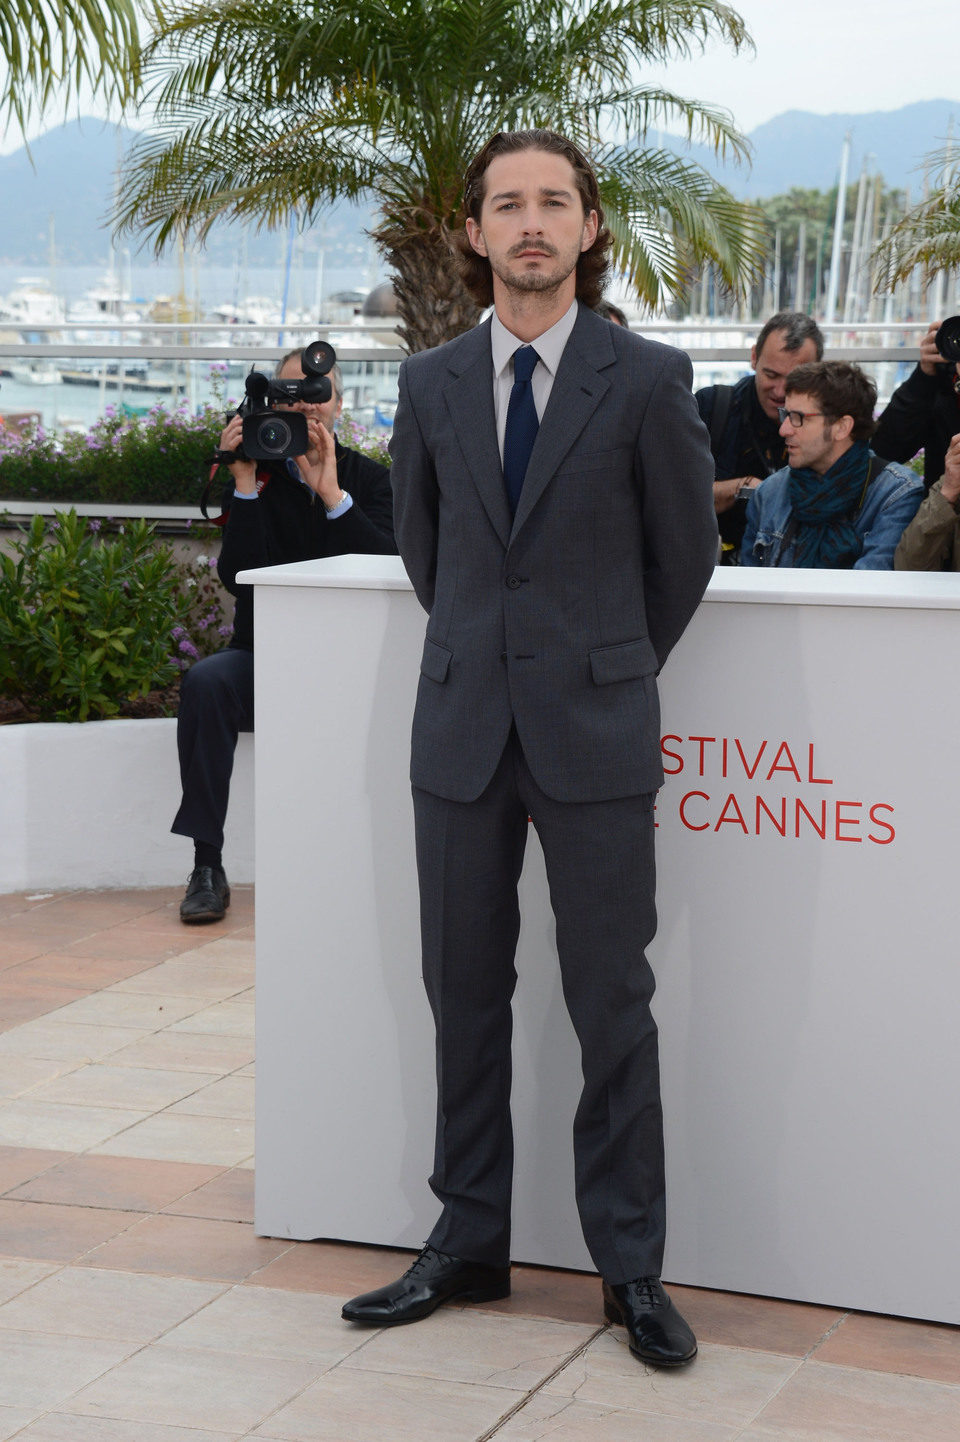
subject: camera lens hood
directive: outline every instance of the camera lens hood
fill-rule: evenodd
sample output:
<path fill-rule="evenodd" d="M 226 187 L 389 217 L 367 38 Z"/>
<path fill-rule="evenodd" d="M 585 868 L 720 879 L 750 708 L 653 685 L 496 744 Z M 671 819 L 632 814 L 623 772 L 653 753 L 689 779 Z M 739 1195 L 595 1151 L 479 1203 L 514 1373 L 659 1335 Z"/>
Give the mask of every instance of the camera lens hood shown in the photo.
<path fill-rule="evenodd" d="M 938 351 L 945 361 L 960 362 L 960 316 L 954 316 L 946 319 L 941 325 L 935 335 L 935 343 Z"/>
<path fill-rule="evenodd" d="M 305 346 L 301 354 L 301 362 L 304 373 L 308 376 L 324 376 L 331 370 L 336 361 L 336 353 L 333 347 L 326 341 L 319 339 Z"/>

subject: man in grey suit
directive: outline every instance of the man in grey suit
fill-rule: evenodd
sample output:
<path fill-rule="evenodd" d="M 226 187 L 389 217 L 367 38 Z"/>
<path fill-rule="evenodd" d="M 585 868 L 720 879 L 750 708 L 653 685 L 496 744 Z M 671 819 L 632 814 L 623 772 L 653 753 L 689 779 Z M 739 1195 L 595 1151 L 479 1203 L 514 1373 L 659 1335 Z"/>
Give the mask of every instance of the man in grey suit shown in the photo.
<path fill-rule="evenodd" d="M 437 1026 L 438 1122 L 433 1187 L 443 1211 L 418 1259 L 401 1279 L 346 1304 L 346 1319 L 379 1326 L 415 1321 L 446 1301 L 490 1301 L 509 1293 L 511 1179 L 511 1003 L 519 922 L 517 892 L 529 817 L 538 830 L 546 860 L 564 994 L 582 1049 L 584 1084 L 574 1126 L 577 1201 L 587 1245 L 602 1277 L 606 1317 L 626 1325 L 635 1355 L 656 1365 L 680 1365 L 696 1355 L 696 1339 L 659 1284 L 665 1219 L 657 1034 L 649 1008 L 655 982 L 644 953 L 655 932 L 653 804 L 662 779 L 657 674 L 699 604 L 717 556 L 712 457 L 691 391 L 689 358 L 611 324 L 594 313 L 611 246 L 593 172 L 578 148 L 548 130 L 493 136 L 466 172 L 466 231 L 459 240 L 465 279 L 481 304 L 495 303 L 491 321 L 445 345 L 404 362 L 391 452 L 397 541 L 428 622 L 413 730 L 412 764 L 425 983 Z"/>

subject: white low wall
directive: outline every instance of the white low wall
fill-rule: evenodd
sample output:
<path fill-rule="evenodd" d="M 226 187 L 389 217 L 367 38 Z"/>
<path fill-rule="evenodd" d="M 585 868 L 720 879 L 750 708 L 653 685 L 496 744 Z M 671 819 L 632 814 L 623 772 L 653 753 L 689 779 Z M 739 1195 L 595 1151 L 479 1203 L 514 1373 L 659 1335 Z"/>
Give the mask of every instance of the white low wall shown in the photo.
<path fill-rule="evenodd" d="M 175 719 L 154 719 L 0 726 L 0 894 L 25 890 L 176 885 L 183 883 L 193 864 L 190 842 L 169 832 L 180 798 Z M 235 883 L 254 880 L 253 811 L 253 736 L 242 735 L 237 750 L 224 855 L 227 874 Z"/>

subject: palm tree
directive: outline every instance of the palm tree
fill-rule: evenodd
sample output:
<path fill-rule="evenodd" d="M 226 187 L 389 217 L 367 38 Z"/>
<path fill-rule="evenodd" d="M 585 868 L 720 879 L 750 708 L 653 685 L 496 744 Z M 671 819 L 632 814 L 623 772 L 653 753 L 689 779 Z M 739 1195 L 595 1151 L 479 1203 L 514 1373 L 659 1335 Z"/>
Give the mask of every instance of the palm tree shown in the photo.
<path fill-rule="evenodd" d="M 403 339 L 410 350 L 432 346 L 475 323 L 477 308 L 461 284 L 446 238 L 462 221 L 462 174 L 468 160 L 494 131 L 544 125 L 566 134 L 588 151 L 599 175 L 619 265 L 651 307 L 680 292 L 691 268 L 710 261 L 730 286 L 739 287 L 757 264 L 764 240 L 756 217 L 694 163 L 644 142 L 653 125 L 679 121 L 690 138 L 707 139 L 718 154 L 743 158 L 746 148 L 729 115 L 638 79 L 642 66 L 689 54 L 716 36 L 738 49 L 751 45 L 740 15 L 714 0 L 312 0 L 210 0 L 200 5 L 157 8 L 143 69 L 156 120 L 128 156 L 114 219 L 120 229 L 146 232 L 158 250 L 170 239 L 190 232 L 202 239 L 220 217 L 253 218 L 258 225 L 279 226 L 294 209 L 305 226 L 335 197 L 365 197 L 377 204 L 380 219 L 373 234 L 393 270 Z"/>
<path fill-rule="evenodd" d="M 960 266 L 960 188 L 956 144 L 949 143 L 945 148 L 927 157 L 923 167 L 935 182 L 924 199 L 908 209 L 876 248 L 873 258 L 877 266 L 876 290 L 880 292 L 906 280 L 916 267 L 922 267 L 928 279 L 939 273 L 951 271 Z"/>
<path fill-rule="evenodd" d="M 108 98 L 124 103 L 134 94 L 139 72 L 137 7 L 133 0 L 0 0 L 0 56 L 5 64 L 4 93 L 0 100 L 7 118 L 23 130 L 28 120 L 54 103 L 69 104 L 82 84 Z"/>

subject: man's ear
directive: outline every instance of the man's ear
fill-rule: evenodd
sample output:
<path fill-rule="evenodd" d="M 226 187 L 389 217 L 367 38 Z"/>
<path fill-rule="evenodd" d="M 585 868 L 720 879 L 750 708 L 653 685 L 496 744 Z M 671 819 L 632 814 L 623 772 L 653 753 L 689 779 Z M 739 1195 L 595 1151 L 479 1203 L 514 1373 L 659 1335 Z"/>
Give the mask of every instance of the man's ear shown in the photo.
<path fill-rule="evenodd" d="M 850 438 L 854 425 L 854 418 L 848 415 L 843 415 L 836 420 L 833 424 L 835 438 L 846 440 Z"/>
<path fill-rule="evenodd" d="M 757 361 L 758 357 L 756 344 L 751 348 L 750 359 L 751 368 L 756 370 Z"/>
<path fill-rule="evenodd" d="M 487 252 L 480 225 L 471 217 L 468 217 L 465 222 L 467 235 L 471 245 L 476 252 L 482 256 L 487 257 Z"/>

